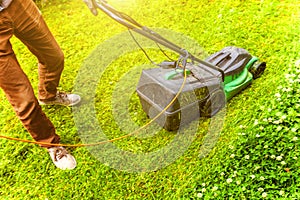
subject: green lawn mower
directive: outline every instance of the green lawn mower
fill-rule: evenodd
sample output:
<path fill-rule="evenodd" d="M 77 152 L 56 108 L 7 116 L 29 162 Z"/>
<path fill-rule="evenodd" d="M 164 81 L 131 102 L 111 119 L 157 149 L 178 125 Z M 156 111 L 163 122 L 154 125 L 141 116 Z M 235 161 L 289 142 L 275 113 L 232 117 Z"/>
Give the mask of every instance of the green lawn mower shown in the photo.
<path fill-rule="evenodd" d="M 211 117 L 217 114 L 225 105 L 227 101 L 244 89 L 255 79 L 259 77 L 264 71 L 266 67 L 266 62 L 259 62 L 258 58 L 251 55 L 244 49 L 232 46 L 227 47 L 203 60 L 196 57 L 184 49 L 167 40 L 157 33 L 147 27 L 141 25 L 127 15 L 116 10 L 103 1 L 96 1 L 97 7 L 109 16 L 130 30 L 134 31 L 175 52 L 179 55 L 178 60 L 162 61 L 156 68 L 146 69 L 142 71 L 136 90 L 143 109 L 147 116 L 156 121 L 161 126 L 167 130 L 174 131 L 200 117 Z"/>

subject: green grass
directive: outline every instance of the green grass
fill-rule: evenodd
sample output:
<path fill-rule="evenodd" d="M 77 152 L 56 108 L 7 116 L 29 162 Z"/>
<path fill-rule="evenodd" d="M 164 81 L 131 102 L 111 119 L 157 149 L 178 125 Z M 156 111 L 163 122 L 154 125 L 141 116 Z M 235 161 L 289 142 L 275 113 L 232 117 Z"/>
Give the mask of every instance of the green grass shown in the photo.
<path fill-rule="evenodd" d="M 195 199 L 199 198 L 210 199 L 256 199 L 267 198 L 298 199 L 300 195 L 299 186 L 299 139 L 300 122 L 299 81 L 300 77 L 299 66 L 299 57 L 300 2 L 295 0 L 277 1 L 267 0 L 263 1 L 179 0 L 155 0 L 115 1 L 111 0 L 111 4 L 128 14 L 141 23 L 150 27 L 163 28 L 181 33 L 197 41 L 208 54 L 218 51 L 224 47 L 233 45 L 245 48 L 252 54 L 267 62 L 267 68 L 262 77 L 254 81 L 252 85 L 230 101 L 227 105 L 225 124 L 215 147 L 206 158 L 199 159 L 199 152 L 210 120 L 199 119 L 199 129 L 193 142 L 185 153 L 170 165 L 154 172 L 130 173 L 111 168 L 98 160 L 85 148 L 74 148 L 70 150 L 77 160 L 78 164 L 77 168 L 71 171 L 61 171 L 52 164 L 45 150 L 33 145 L 0 139 L 0 182 L 0 199 Z M 60 1 L 56 0 L 41 4 L 41 9 L 45 19 L 65 54 L 65 67 L 59 89 L 71 92 L 74 88 L 74 82 L 83 62 L 98 45 L 118 34 L 127 30 L 100 12 L 97 18 L 93 16 L 81 1 Z M 97 88 L 95 105 L 99 122 L 104 133 L 111 139 L 124 134 L 113 119 L 111 101 L 113 88 L 124 74 L 134 66 L 148 63 L 141 52 L 137 51 L 123 55 L 109 66 L 109 73 L 104 73 L 101 82 Z M 55 106 L 44 106 L 44 110 L 56 127 L 63 143 L 81 143 L 73 117 L 72 109 Z M 140 138 L 133 137 L 116 142 L 117 147 L 135 152 L 150 152 L 164 146 L 174 138 L 174 134 L 162 131 L 152 137 Z M 30 139 L 29 134 L 24 129 L 1 91 L 0 117 L 1 135 Z M 37 62 L 23 44 L 13 37 L 12 42 L 19 61 L 32 83 L 33 87 L 37 92 Z M 142 124 L 148 121 L 139 106 L 130 108 L 135 123 Z M 156 55 L 156 50 L 148 50 L 154 60 L 159 61 L 162 57 Z M 135 106 L 138 99 L 133 94 L 131 100 Z M 197 54 L 199 49 L 191 49 Z"/>

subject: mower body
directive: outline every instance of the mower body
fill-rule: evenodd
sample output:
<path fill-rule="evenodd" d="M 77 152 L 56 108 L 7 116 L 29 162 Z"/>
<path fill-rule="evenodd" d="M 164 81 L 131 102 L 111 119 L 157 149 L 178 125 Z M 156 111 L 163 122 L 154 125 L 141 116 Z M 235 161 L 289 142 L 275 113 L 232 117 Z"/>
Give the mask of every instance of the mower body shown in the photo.
<path fill-rule="evenodd" d="M 262 62 L 258 62 L 258 58 L 251 55 L 244 49 L 231 46 L 230 47 L 226 47 L 220 51 L 208 57 L 206 60 L 207 61 L 220 68 L 224 71 L 225 78 L 224 79 L 224 91 L 226 96 L 226 100 L 230 99 L 238 93 L 249 85 L 252 81 L 254 79 L 258 78 L 262 73 L 265 69 L 266 63 Z"/>
<path fill-rule="evenodd" d="M 209 117 L 213 116 L 221 110 L 225 105 L 227 101 L 244 89 L 251 83 L 253 79 L 259 77 L 265 68 L 265 63 L 259 63 L 257 58 L 250 55 L 246 50 L 235 47 L 227 47 L 208 57 L 206 61 L 220 68 L 224 71 L 224 79 L 219 71 L 213 70 L 204 64 L 187 63 L 186 68 L 187 73 L 186 82 L 183 84 L 184 78 L 183 71 L 174 68 L 175 64 L 161 65 L 162 67 L 143 70 L 136 90 L 140 100 L 143 109 L 149 118 L 155 118 L 156 122 L 167 130 L 174 131 L 183 126 L 200 117 Z M 178 97 L 176 97 L 182 85 L 184 86 Z M 162 112 L 158 118 L 155 117 Z"/>

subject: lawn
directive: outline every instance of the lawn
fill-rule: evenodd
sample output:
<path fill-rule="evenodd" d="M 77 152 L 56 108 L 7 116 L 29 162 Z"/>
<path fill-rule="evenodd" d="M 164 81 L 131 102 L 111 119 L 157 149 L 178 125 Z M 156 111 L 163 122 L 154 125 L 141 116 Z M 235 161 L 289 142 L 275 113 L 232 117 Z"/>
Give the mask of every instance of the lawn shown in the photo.
<path fill-rule="evenodd" d="M 224 124 L 218 135 L 218 140 L 208 155 L 201 156 L 200 150 L 208 137 L 207 133 L 217 119 L 200 119 L 192 123 L 195 128 L 179 134 L 162 130 L 152 133 L 158 127 L 154 124 L 137 135 L 113 142 L 120 150 L 146 155 L 120 163 L 122 153 L 111 148 L 110 143 L 88 148 L 82 147 L 68 149 L 76 157 L 78 164 L 73 171 L 63 171 L 55 168 L 45 150 L 36 145 L 0 139 L 0 182 L 0 199 L 177 199 L 272 199 L 276 198 L 289 199 L 300 199 L 300 153 L 299 148 L 300 134 L 300 37 L 300 1 L 296 0 L 279 1 L 263 0 L 236 1 L 232 0 L 130 0 L 126 1 L 110 0 L 108 2 L 116 8 L 130 15 L 140 23 L 166 34 L 171 40 L 200 57 L 211 54 L 227 46 L 238 46 L 246 49 L 251 53 L 267 63 L 267 68 L 264 74 L 246 89 L 227 103 Z M 107 138 L 111 139 L 126 135 L 149 121 L 142 111 L 137 97 L 134 92 L 141 68 L 152 67 L 142 51 L 137 48 L 130 50 L 135 44 L 125 28 L 101 12 L 96 17 L 92 15 L 81 0 L 49 0 L 38 3 L 45 20 L 65 54 L 65 67 L 60 84 L 60 90 L 80 92 L 83 99 L 83 106 L 72 108 L 53 106 L 43 106 L 44 111 L 54 124 L 64 144 L 77 144 L 101 140 L 103 132 Z M 1 90 L 0 118 L 1 135 L 27 139 L 31 139 L 15 115 Z M 12 38 L 14 50 L 23 69 L 37 92 L 37 60 L 18 39 Z M 177 154 L 153 163 L 145 162 L 144 158 L 153 152 L 164 148 L 176 138 L 187 142 L 188 146 Z M 166 58 L 152 45 L 145 50 L 156 63 Z M 126 44 L 130 51 L 118 55 L 119 46 Z M 126 97 L 130 99 L 128 108 L 121 103 Z M 91 130 L 100 128 L 99 135 L 90 135 Z M 92 103 L 92 109 L 84 107 L 86 102 Z M 129 123 L 122 117 L 129 115 L 131 119 Z M 175 57 L 175 53 L 165 50 L 170 56 Z"/>

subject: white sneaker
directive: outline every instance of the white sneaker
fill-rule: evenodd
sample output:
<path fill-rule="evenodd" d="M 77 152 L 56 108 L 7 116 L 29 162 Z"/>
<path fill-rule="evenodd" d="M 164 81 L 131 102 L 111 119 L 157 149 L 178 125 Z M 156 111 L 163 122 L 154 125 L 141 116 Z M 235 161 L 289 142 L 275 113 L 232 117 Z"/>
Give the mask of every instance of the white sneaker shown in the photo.
<path fill-rule="evenodd" d="M 47 149 L 53 162 L 56 166 L 57 167 L 63 170 L 69 169 L 70 170 L 75 168 L 76 166 L 76 161 L 74 157 L 70 154 L 67 151 L 64 147 L 52 147 Z"/>
<path fill-rule="evenodd" d="M 54 100 L 39 100 L 39 104 L 42 105 L 60 105 L 69 106 L 73 106 L 79 103 L 81 100 L 80 96 L 75 94 L 68 94 L 64 92 L 60 92 L 58 91 Z"/>

